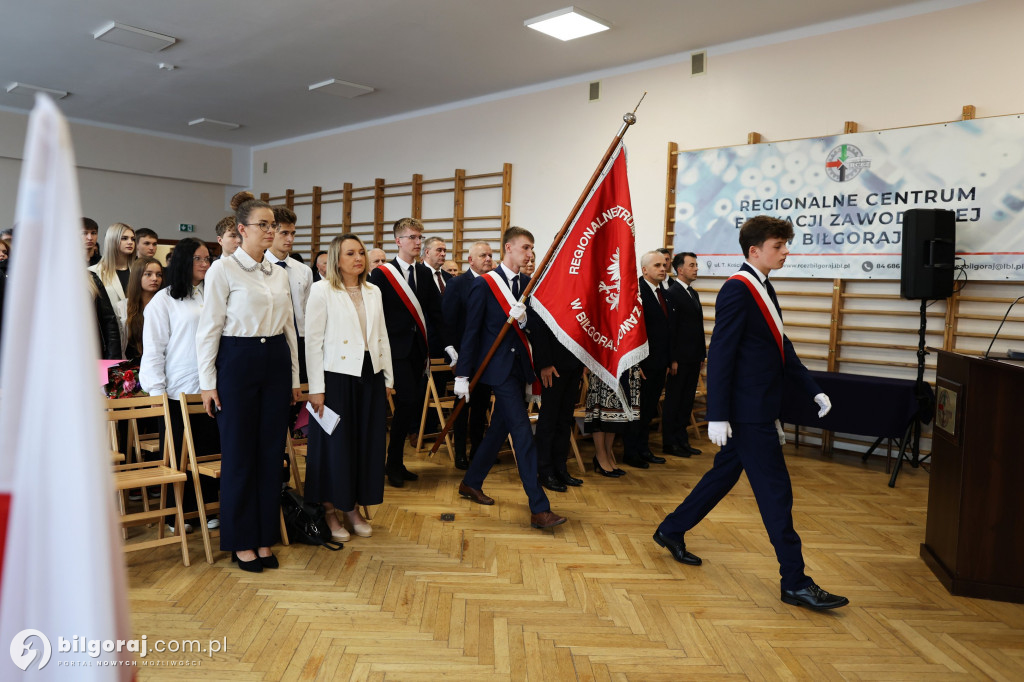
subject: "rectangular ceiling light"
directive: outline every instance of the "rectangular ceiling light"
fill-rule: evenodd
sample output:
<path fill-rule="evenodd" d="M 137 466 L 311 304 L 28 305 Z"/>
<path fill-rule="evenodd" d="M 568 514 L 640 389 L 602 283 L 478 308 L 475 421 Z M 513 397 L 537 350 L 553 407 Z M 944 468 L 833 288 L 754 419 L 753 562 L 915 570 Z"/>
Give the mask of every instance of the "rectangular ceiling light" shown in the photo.
<path fill-rule="evenodd" d="M 11 94 L 28 95 L 32 95 L 37 92 L 45 93 L 56 99 L 62 99 L 68 96 L 68 92 L 28 84 L 19 82 L 14 82 L 7 85 L 6 92 Z"/>
<path fill-rule="evenodd" d="M 307 86 L 309 91 L 315 91 L 342 97 L 347 98 L 352 98 L 374 92 L 374 88 L 337 79 L 330 79 Z"/>
<path fill-rule="evenodd" d="M 130 48 L 153 53 L 160 51 L 176 43 L 178 39 L 173 37 L 116 22 L 112 22 L 93 34 L 94 39 Z"/>
<path fill-rule="evenodd" d="M 188 125 L 191 126 L 206 130 L 232 130 L 240 128 L 240 124 L 230 122 L 226 122 L 208 118 L 199 118 L 189 122 Z"/>
<path fill-rule="evenodd" d="M 536 17 L 525 21 L 523 25 L 564 41 L 570 40 L 608 30 L 610 25 L 602 20 L 577 8 L 572 6 Z"/>

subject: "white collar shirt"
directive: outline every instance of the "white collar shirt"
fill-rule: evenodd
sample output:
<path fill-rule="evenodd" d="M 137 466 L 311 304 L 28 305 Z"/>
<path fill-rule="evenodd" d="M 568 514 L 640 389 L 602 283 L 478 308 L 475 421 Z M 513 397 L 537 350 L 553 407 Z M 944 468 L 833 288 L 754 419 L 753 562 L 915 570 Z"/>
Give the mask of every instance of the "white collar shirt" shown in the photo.
<path fill-rule="evenodd" d="M 292 300 L 294 316 L 297 334 L 303 338 L 305 334 L 305 308 L 313 281 L 312 272 L 310 268 L 290 257 L 279 259 L 268 249 L 265 253 L 265 259 L 276 265 L 279 261 L 285 264 L 284 270 L 288 273 L 289 284 Z"/>
<path fill-rule="evenodd" d="M 196 334 L 204 301 L 204 288 L 202 283 L 193 288 L 191 296 L 180 300 L 172 298 L 166 288 L 158 292 L 144 310 L 143 341 L 144 350 L 140 365 L 140 384 L 145 391 L 152 395 L 167 394 L 170 399 L 177 400 L 180 393 L 194 394 L 200 391 L 196 346 Z"/>

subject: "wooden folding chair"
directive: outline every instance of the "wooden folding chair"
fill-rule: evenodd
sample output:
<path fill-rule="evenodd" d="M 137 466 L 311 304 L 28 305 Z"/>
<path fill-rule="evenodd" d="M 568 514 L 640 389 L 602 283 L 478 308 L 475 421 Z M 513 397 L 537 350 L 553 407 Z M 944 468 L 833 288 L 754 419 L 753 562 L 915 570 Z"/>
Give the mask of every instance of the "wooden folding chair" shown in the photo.
<path fill-rule="evenodd" d="M 704 403 L 703 413 L 706 418 L 706 397 L 707 393 L 704 375 L 700 374 L 698 378 L 698 383 L 695 395 L 694 406 L 690 415 L 690 424 L 689 428 L 693 429 L 693 433 L 697 440 L 701 440 L 701 434 L 700 427 L 708 425 L 706 419 L 702 420 L 697 420 L 697 413 L 700 408 L 698 403 Z"/>
<path fill-rule="evenodd" d="M 184 518 L 198 518 L 200 530 L 208 563 L 214 564 L 210 530 L 207 525 L 207 513 L 218 513 L 220 508 L 219 501 L 206 502 L 203 496 L 200 477 L 205 476 L 220 481 L 222 464 L 222 457 L 220 453 L 197 456 L 193 435 L 190 416 L 206 413 L 201 394 L 190 394 L 180 393 L 179 401 L 183 422 L 183 448 L 184 470 L 191 471 L 197 504 L 197 511 L 185 513 Z M 289 542 L 282 511 L 280 518 L 280 526 L 283 544 L 288 546 Z"/>
<path fill-rule="evenodd" d="M 573 414 L 574 422 L 570 434 L 570 444 L 578 465 L 581 472 L 585 473 L 585 468 L 579 448 L 578 439 L 587 438 L 592 436 L 583 433 L 582 428 L 583 421 L 586 415 L 585 399 L 589 384 L 589 372 L 585 372 L 582 379 L 580 395 L 575 409 Z"/>
<path fill-rule="evenodd" d="M 300 495 L 304 495 L 304 489 L 302 477 L 298 468 L 297 459 L 297 451 L 292 436 L 290 428 L 286 438 L 286 450 L 288 454 L 290 466 L 290 471 L 293 481 L 293 486 Z M 308 402 L 309 396 L 308 384 L 301 384 L 300 387 L 301 394 L 299 398 L 299 402 Z M 309 417 L 311 423 L 314 417 Z"/>
<path fill-rule="evenodd" d="M 423 445 L 424 437 L 436 436 L 440 433 L 430 434 L 425 434 L 426 421 L 430 408 L 434 408 L 440 424 L 444 424 L 448 415 L 453 410 L 457 399 L 453 396 L 440 396 L 435 379 L 435 373 L 452 372 L 447 359 L 437 359 L 431 358 L 429 364 L 428 377 L 416 446 L 417 455 L 427 450 Z M 452 443 L 452 435 L 450 431 L 445 437 L 445 445 L 447 449 L 452 463 L 455 461 Z"/>
<path fill-rule="evenodd" d="M 189 566 L 188 548 L 185 537 L 182 496 L 186 475 L 179 467 L 172 440 L 167 438 L 162 458 L 158 461 L 117 463 L 113 465 L 115 488 L 120 495 L 127 489 L 159 486 L 160 492 L 159 501 L 155 508 L 146 503 L 143 512 L 127 512 L 121 499 L 121 523 L 124 530 L 131 526 L 143 525 L 155 522 L 157 538 L 134 543 L 125 543 L 124 551 L 136 551 L 171 544 L 180 544 L 183 564 Z M 113 425 L 118 422 L 150 417 L 163 417 L 167 434 L 171 432 L 168 403 L 165 395 L 128 398 L 108 399 L 105 404 L 107 421 Z M 164 536 L 164 517 L 172 512 L 176 515 L 175 534 L 169 537 Z M 166 505 L 165 485 L 170 485 L 173 491 L 174 506 Z"/>

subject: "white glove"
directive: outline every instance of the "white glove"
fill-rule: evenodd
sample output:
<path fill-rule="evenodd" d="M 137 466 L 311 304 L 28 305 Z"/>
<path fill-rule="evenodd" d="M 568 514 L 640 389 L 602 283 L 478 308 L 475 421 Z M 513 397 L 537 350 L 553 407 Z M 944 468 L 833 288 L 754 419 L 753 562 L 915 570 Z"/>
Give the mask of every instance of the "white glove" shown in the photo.
<path fill-rule="evenodd" d="M 720 447 L 726 446 L 727 439 L 733 435 L 730 423 L 727 421 L 712 421 L 708 423 L 708 436 L 712 443 Z"/>
<path fill-rule="evenodd" d="M 516 302 L 511 306 L 509 314 L 510 317 L 518 322 L 521 328 L 527 323 L 526 305 L 521 302 Z"/>
<path fill-rule="evenodd" d="M 776 419 L 775 422 L 775 426 L 778 434 L 779 444 L 784 446 L 786 443 L 786 435 L 780 420 Z"/>
<path fill-rule="evenodd" d="M 454 392 L 457 397 L 468 401 L 470 397 L 469 381 L 468 377 L 456 377 L 454 387 Z"/>
<path fill-rule="evenodd" d="M 449 366 L 454 369 L 458 361 L 458 354 L 454 347 L 449 345 L 445 349 L 445 351 L 451 360 Z"/>
<path fill-rule="evenodd" d="M 832 408 L 832 405 L 829 398 L 825 393 L 820 393 L 814 396 L 813 400 L 821 409 L 819 410 L 818 417 L 821 418 L 828 414 Z"/>

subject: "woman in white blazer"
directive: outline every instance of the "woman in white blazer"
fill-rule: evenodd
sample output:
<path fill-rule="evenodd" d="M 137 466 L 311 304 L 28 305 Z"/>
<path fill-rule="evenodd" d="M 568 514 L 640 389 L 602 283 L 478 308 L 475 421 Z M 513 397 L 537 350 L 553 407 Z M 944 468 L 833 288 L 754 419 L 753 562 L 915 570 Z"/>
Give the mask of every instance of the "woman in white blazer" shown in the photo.
<path fill-rule="evenodd" d="M 340 421 L 330 435 L 315 421 L 311 422 L 308 442 L 305 493 L 307 501 L 323 504 L 327 512 L 327 521 L 336 540 L 345 541 L 351 537 L 334 512 L 340 508 L 353 532 L 362 537 L 370 537 L 372 530 L 357 507 L 380 504 L 383 500 L 386 437 L 385 420 L 386 397 L 393 393 L 393 377 L 390 347 L 385 324 L 381 294 L 378 288 L 366 281 L 367 259 L 364 245 L 357 235 L 347 234 L 335 238 L 330 244 L 325 278 L 313 284 L 306 306 L 305 343 L 311 407 L 322 417 L 326 407 L 340 415 Z"/>

